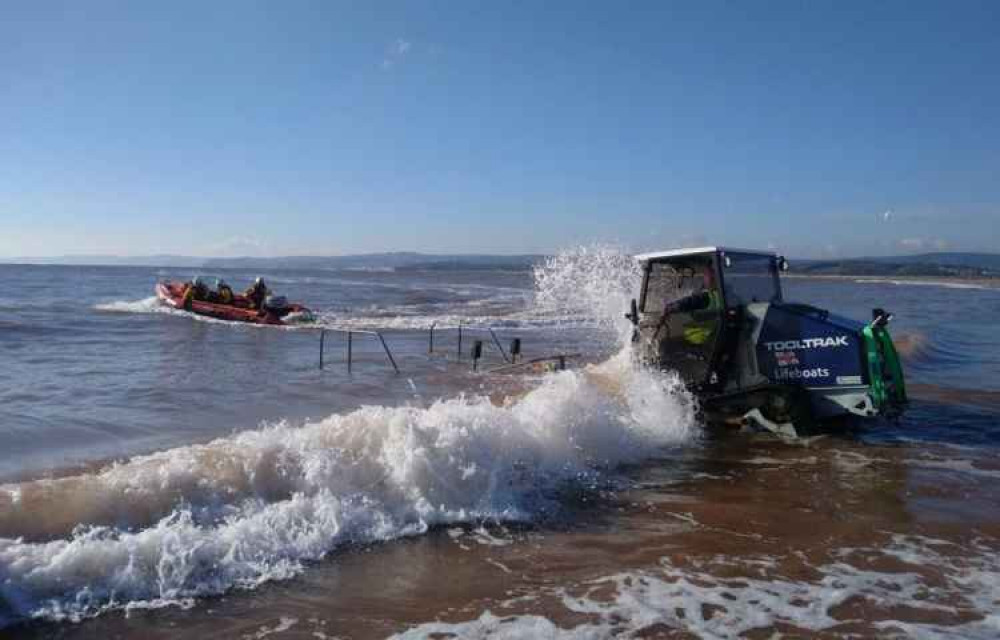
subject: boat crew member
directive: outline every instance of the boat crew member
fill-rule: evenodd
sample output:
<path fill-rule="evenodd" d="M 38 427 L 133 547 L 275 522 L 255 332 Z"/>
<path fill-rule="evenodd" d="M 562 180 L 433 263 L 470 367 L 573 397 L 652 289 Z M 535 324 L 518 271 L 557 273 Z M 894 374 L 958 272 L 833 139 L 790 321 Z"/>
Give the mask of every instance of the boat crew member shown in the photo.
<path fill-rule="evenodd" d="M 234 300 L 234 295 L 230 286 L 226 282 L 219 280 L 217 287 L 217 291 L 218 303 L 226 305 L 231 305 Z"/>
<path fill-rule="evenodd" d="M 196 301 L 203 301 L 207 300 L 209 291 L 207 286 L 201 277 L 196 277 L 191 284 L 191 288 L 193 292 L 193 299 Z"/>
<path fill-rule="evenodd" d="M 185 283 L 182 298 L 182 307 L 189 312 L 192 308 L 192 304 L 195 296 L 195 288 L 193 283 Z"/>
<path fill-rule="evenodd" d="M 261 309 L 266 298 L 269 292 L 262 278 L 261 277 L 257 277 L 254 282 L 244 293 L 244 295 L 250 302 L 251 307 L 255 309 Z"/>

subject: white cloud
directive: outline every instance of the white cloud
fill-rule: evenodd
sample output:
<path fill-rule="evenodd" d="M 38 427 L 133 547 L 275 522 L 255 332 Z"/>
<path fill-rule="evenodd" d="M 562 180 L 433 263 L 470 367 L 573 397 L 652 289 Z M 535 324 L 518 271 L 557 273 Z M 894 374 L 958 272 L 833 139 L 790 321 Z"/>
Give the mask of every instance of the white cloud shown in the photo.
<path fill-rule="evenodd" d="M 235 236 L 213 245 L 209 246 L 206 251 L 209 256 L 216 257 L 230 257 L 263 256 L 268 254 L 268 247 L 266 243 L 257 238 L 245 236 Z"/>
<path fill-rule="evenodd" d="M 413 43 L 402 38 L 398 38 L 387 47 L 381 65 L 384 70 L 388 70 L 398 63 L 412 51 Z"/>

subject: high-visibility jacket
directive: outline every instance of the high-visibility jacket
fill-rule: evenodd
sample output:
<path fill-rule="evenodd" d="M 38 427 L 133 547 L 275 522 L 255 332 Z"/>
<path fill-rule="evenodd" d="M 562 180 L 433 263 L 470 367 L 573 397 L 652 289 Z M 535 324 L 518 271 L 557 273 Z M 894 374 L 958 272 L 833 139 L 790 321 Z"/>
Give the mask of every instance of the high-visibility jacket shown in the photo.
<path fill-rule="evenodd" d="M 722 308 L 722 302 L 720 293 L 714 288 L 707 292 L 708 296 L 708 304 L 699 311 L 707 312 L 711 312 L 711 317 L 701 320 L 694 320 L 683 328 L 683 337 L 686 342 L 693 345 L 702 345 L 708 342 L 713 336 L 718 326 L 719 322 L 717 315 Z"/>
<path fill-rule="evenodd" d="M 190 310 L 193 301 L 195 296 L 194 285 L 188 285 L 185 290 L 183 296 L 182 300 L 182 304 L 183 308 Z"/>

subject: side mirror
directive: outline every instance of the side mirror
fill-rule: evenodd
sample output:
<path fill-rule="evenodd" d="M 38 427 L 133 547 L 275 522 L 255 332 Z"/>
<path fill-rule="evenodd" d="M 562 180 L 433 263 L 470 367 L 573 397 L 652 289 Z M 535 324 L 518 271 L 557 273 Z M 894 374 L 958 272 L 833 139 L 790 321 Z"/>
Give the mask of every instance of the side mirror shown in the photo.
<path fill-rule="evenodd" d="M 630 304 L 630 311 L 624 316 L 631 321 L 633 325 L 638 325 L 639 319 L 637 307 L 637 301 L 633 298 Z"/>
<path fill-rule="evenodd" d="M 780 256 L 777 261 L 778 269 L 783 272 L 788 271 L 789 269 L 789 264 L 787 260 L 784 256 Z"/>

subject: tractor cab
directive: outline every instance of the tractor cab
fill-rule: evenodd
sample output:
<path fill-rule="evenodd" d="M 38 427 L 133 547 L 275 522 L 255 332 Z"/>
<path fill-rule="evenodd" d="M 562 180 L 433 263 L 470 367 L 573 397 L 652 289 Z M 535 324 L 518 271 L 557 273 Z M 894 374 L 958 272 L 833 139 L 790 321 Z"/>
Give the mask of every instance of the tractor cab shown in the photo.
<path fill-rule="evenodd" d="M 782 297 L 778 271 L 785 261 L 773 254 L 754 251 L 706 247 L 637 255 L 643 266 L 643 279 L 636 310 L 637 338 L 641 344 L 641 357 L 646 362 L 671 365 L 687 383 L 695 386 L 716 385 L 721 381 L 719 366 L 725 359 L 724 349 L 730 346 L 726 333 L 744 316 L 746 304 L 780 302 Z"/>
<path fill-rule="evenodd" d="M 674 371 L 700 397 L 704 409 L 733 417 L 752 418 L 770 430 L 790 432 L 793 415 L 827 417 L 849 414 L 864 417 L 898 414 L 906 400 L 902 369 L 887 329 L 891 314 L 876 308 L 868 325 L 807 304 L 790 303 L 783 300 L 779 273 L 787 269 L 787 260 L 770 252 L 713 247 L 702 247 L 636 255 L 643 272 L 639 296 L 627 315 L 634 325 L 634 354 L 645 365 Z"/>

